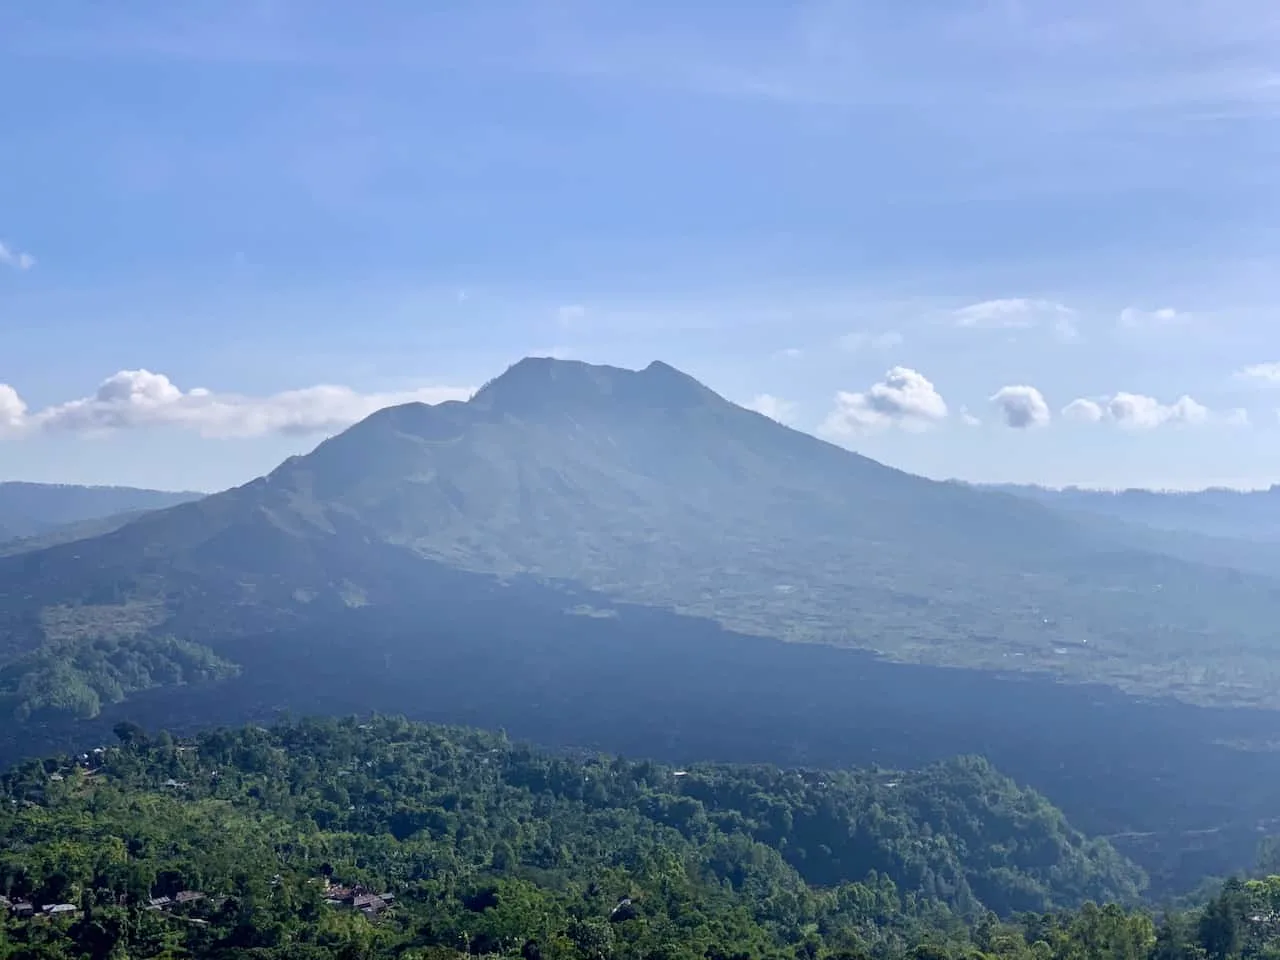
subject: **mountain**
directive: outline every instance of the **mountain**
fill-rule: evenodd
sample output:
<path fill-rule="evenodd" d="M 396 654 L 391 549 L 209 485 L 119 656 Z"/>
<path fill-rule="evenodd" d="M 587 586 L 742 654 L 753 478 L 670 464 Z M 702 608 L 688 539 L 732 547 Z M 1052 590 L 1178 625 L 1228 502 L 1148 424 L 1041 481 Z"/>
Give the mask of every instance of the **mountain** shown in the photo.
<path fill-rule="evenodd" d="M 146 515 L 104 535 L 0 559 L 0 657 L 22 655 L 43 644 L 83 642 L 86 638 L 175 633 L 215 649 L 232 637 L 327 626 L 352 609 L 369 625 L 391 623 L 436 595 L 435 617 L 451 597 L 439 585 L 464 574 L 588 589 L 603 609 L 618 601 L 660 606 L 765 636 L 856 646 L 902 660 L 959 666 L 1050 671 L 1062 677 L 1217 702 L 1271 702 L 1279 689 L 1270 626 L 1280 614 L 1280 581 L 1133 547 L 1101 527 L 1019 496 L 915 477 L 797 432 L 729 402 L 662 362 L 634 371 L 547 359 L 527 359 L 485 386 L 470 401 L 388 408 L 246 486 Z"/>
<path fill-rule="evenodd" d="M 92 521 L 103 521 L 118 515 L 125 515 L 120 522 L 140 512 L 163 508 L 196 499 L 203 494 L 184 492 L 170 492 L 131 488 L 43 484 L 19 482 L 0 482 L 0 542 L 47 535 L 58 529 Z M 95 528 L 89 532 L 96 533 L 101 529 Z"/>
<path fill-rule="evenodd" d="M 520 362 L 465 403 L 388 408 L 245 486 L 148 514 L 95 536 L 0 557 L 0 716 L 26 722 L 0 722 L 0 763 L 41 752 L 92 747 L 122 719 L 178 731 L 297 715 L 402 712 L 419 719 L 506 729 L 540 743 L 683 761 L 699 758 L 823 766 L 877 763 L 909 768 L 959 754 L 980 754 L 1054 800 L 1087 832 L 1116 837 L 1167 892 L 1249 863 L 1261 831 L 1271 831 L 1280 765 L 1280 711 L 1237 708 L 1280 703 L 1270 626 L 1280 611 L 1278 580 L 1136 544 L 1113 523 L 1011 495 L 911 477 L 735 406 L 662 363 L 636 372 L 542 359 Z M 1127 696 L 1092 684 L 1181 698 Z M 1238 709 L 1203 709 L 1180 701 L 1223 703 Z"/>
<path fill-rule="evenodd" d="M 1217 488 L 1188 492 L 1130 489 L 1114 491 L 1096 490 L 1073 487 L 1054 489 L 1031 485 L 1009 485 L 991 487 L 1056 507 L 1092 514 L 1167 531 L 1189 533 L 1210 537 L 1280 544 L 1280 485 L 1264 490 L 1244 491 Z"/>

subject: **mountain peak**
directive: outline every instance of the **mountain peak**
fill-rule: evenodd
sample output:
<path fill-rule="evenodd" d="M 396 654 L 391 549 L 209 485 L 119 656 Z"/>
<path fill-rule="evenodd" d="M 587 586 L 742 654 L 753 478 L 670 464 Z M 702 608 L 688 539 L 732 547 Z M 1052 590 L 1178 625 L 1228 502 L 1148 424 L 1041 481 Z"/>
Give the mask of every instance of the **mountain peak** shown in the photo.
<path fill-rule="evenodd" d="M 526 357 L 484 386 L 470 402 L 476 407 L 514 414 L 601 407 L 686 408 L 720 400 L 716 394 L 692 377 L 661 361 L 654 361 L 640 371 L 548 357 Z"/>

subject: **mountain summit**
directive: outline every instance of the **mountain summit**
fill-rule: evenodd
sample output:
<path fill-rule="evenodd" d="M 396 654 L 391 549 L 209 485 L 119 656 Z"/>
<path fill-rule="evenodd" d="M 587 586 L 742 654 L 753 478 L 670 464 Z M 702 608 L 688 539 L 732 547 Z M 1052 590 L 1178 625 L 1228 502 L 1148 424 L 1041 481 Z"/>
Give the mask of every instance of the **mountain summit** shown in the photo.
<path fill-rule="evenodd" d="M 530 357 L 520 361 L 483 387 L 470 402 L 476 408 L 522 416 L 551 412 L 567 413 L 611 409 L 677 409 L 724 401 L 696 380 L 659 360 L 638 371 L 577 361 Z"/>
<path fill-rule="evenodd" d="M 944 664 L 1030 669 L 1201 698 L 1266 699 L 1271 696 L 1268 625 L 1280 615 L 1280 595 L 1272 581 L 1127 548 L 1099 527 L 1019 497 L 907 475 L 736 406 L 680 371 L 659 362 L 637 371 L 550 359 L 525 359 L 485 386 L 470 401 L 386 408 L 251 484 L 142 518 L 105 536 L 0 560 L 0 628 L 15 653 L 76 631 L 179 631 L 216 646 L 221 637 L 327 617 L 327 611 L 358 609 L 371 623 L 394 617 L 443 569 L 576 585 L 602 596 L 712 618 L 743 632 L 872 648 L 893 658 Z"/>

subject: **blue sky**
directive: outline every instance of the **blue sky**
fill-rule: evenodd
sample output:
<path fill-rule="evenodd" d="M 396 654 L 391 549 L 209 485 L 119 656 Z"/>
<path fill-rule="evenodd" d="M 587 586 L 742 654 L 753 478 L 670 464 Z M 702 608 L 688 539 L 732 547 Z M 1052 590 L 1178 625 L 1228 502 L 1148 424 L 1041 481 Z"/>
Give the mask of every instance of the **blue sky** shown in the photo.
<path fill-rule="evenodd" d="M 384 403 L 462 396 L 527 353 L 637 366 L 660 358 L 691 372 L 728 397 L 871 456 L 929 476 L 1119 486 L 1265 485 L 1280 479 L 1280 195 L 1277 191 L 1280 10 L 1271 0 L 1074 0 L 940 0 L 738 4 L 543 0 L 346 3 L 296 0 L 85 3 L 0 5 L 0 77 L 6 96 L 0 182 L 0 478 L 212 489 L 244 481 Z"/>

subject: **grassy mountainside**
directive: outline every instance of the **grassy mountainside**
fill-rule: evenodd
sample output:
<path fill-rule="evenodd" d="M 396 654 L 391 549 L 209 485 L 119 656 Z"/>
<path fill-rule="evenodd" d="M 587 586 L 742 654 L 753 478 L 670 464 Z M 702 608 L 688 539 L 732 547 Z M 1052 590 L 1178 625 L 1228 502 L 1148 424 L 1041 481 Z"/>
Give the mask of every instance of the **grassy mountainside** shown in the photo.
<path fill-rule="evenodd" d="M 888 468 L 730 404 L 690 378 L 660 363 L 637 372 L 551 360 L 523 360 L 467 402 L 389 408 L 244 487 L 142 517 L 102 536 L 0 559 L 0 656 L 25 653 L 49 639 L 49 622 L 78 618 L 82 630 L 118 631 L 140 604 L 161 612 L 146 628 L 214 646 L 225 636 L 323 620 L 334 611 L 360 607 L 373 619 L 402 603 L 439 564 L 480 573 L 573 581 L 614 597 L 711 617 L 741 631 L 872 648 L 895 658 L 953 665 L 1049 670 L 1064 676 L 1207 700 L 1264 702 L 1274 698 L 1280 669 L 1268 625 L 1280 614 L 1280 583 L 1125 545 L 1093 524 L 1009 494 L 929 481 Z"/>

